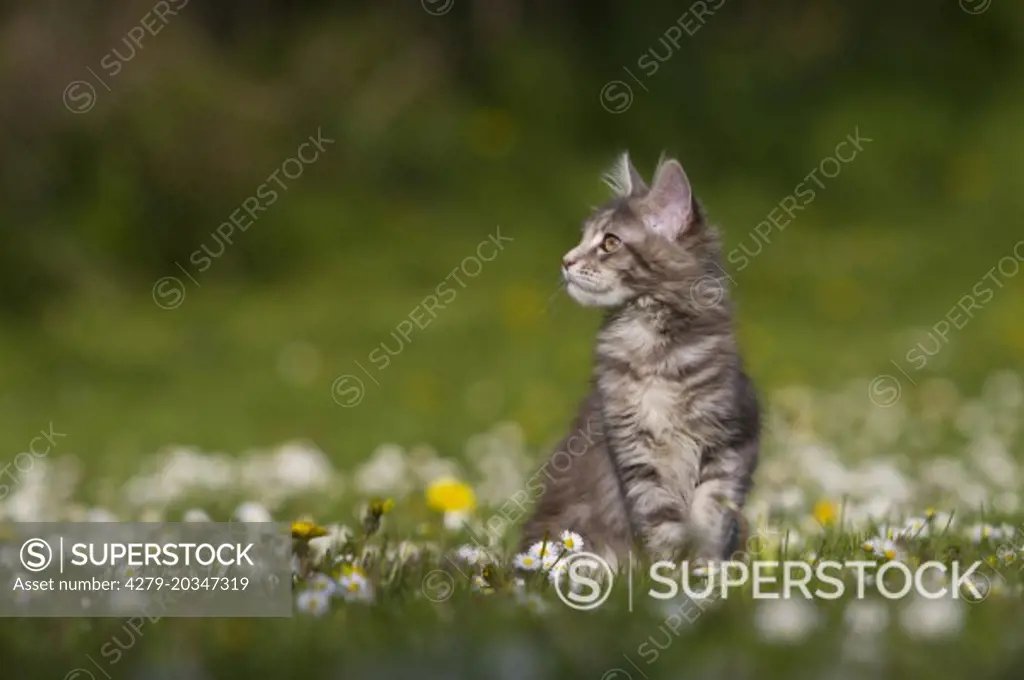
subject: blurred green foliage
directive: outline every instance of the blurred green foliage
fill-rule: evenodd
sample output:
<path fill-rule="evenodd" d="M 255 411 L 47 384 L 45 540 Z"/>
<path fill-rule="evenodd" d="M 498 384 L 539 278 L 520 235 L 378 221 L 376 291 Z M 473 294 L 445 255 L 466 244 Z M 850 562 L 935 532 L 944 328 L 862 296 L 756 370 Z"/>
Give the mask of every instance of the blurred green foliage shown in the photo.
<path fill-rule="evenodd" d="M 742 338 L 755 375 L 765 389 L 794 381 L 833 383 L 876 374 L 912 346 L 907 326 L 931 326 L 1020 239 L 1022 137 L 1024 6 L 997 0 L 982 14 L 969 14 L 956 2 L 895 4 L 878 0 L 762 3 L 728 0 L 674 45 L 664 38 L 694 7 L 684 3 L 457 0 L 448 14 L 430 15 L 439 3 L 384 1 L 369 4 L 267 1 L 189 2 L 110 76 L 110 54 L 128 55 L 129 35 L 153 8 L 152 2 L 1 4 L 0 137 L 0 303 L 0 404 L 13 419 L 0 429 L 1 449 L 16 452 L 33 431 L 52 419 L 76 434 L 75 451 L 118 468 L 171 440 L 233 450 L 295 436 L 310 436 L 343 461 L 361 458 L 380 440 L 427 441 L 456 450 L 469 434 L 501 417 L 519 419 L 538 443 L 555 436 L 584 388 L 594 316 L 557 295 L 557 266 L 588 207 L 604 199 L 598 173 L 625 147 L 648 174 L 663 149 L 680 157 L 731 248 L 750 242 L 755 225 L 855 128 L 875 141 L 735 278 Z M 358 409 L 342 411 L 329 396 L 333 378 L 352 371 L 497 225 L 517 240 L 399 357 Z M 935 368 L 969 385 L 1018 359 L 1024 346 L 1019 278 L 953 340 Z M 203 246 L 217 248 L 213 233 L 305 139 L 319 130 L 337 141 L 206 271 L 197 273 L 188 258 Z M 153 284 L 176 275 L 188 286 L 182 307 L 163 311 L 153 302 Z M 602 105 L 601 90 L 613 79 L 631 84 L 635 96 L 628 110 L 614 115 Z M 70 111 L 61 95 L 79 79 L 96 88 L 95 106 L 83 114 Z M 652 49 L 666 60 L 649 76 L 637 64 Z"/>
<path fill-rule="evenodd" d="M 923 225 L 954 212 L 976 221 L 970 232 L 1020 207 L 1008 164 L 1020 156 L 1019 109 L 1023 8 L 999 1 L 983 14 L 970 16 L 952 1 L 923 6 L 873 2 L 726 2 L 676 48 L 663 37 L 679 17 L 694 12 L 681 3 L 525 2 L 457 2 L 450 13 L 432 17 L 416 2 L 342 3 L 227 2 L 187 4 L 130 52 L 127 35 L 154 6 L 147 2 L 16 5 L 4 9 L 3 103 L 2 198 L 8 214 L 0 241 L 0 285 L 6 305 L 34 310 L 56 290 L 87 285 L 97 279 L 141 283 L 191 253 L 298 141 L 320 126 L 338 139 L 337 154 L 315 172 L 215 270 L 217 278 L 259 280 L 292 272 L 314 258 L 338 259 L 340 244 L 397 233 L 365 223 L 373 208 L 490 202 L 530 203 L 576 216 L 575 189 L 615 152 L 628 146 L 650 165 L 662 148 L 680 154 L 718 211 L 734 190 L 771 196 L 789 189 L 837 138 L 856 125 L 878 138 L 872 167 L 852 174 L 827 200 L 830 208 L 854 218 L 914 220 Z M 646 80 L 629 111 L 614 116 L 602 108 L 597 94 L 608 80 L 626 78 L 623 66 Z M 61 89 L 70 81 L 95 79 L 88 68 L 106 83 L 93 110 L 75 116 L 61 105 Z M 649 78 L 635 65 L 648 49 L 668 58 Z M 102 66 L 114 51 L 126 57 L 114 77 Z M 435 237 L 448 238 L 452 225 L 434 225 Z"/>

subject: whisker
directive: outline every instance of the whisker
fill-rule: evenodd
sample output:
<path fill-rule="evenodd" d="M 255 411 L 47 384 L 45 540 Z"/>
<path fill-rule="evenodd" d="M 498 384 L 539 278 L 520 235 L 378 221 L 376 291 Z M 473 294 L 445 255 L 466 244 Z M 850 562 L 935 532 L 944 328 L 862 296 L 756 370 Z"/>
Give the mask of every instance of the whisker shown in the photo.
<path fill-rule="evenodd" d="M 559 282 L 553 291 L 549 296 L 544 306 L 541 311 L 542 314 L 546 314 L 553 302 L 562 290 L 564 290 L 565 284 L 563 279 L 559 276 Z"/>

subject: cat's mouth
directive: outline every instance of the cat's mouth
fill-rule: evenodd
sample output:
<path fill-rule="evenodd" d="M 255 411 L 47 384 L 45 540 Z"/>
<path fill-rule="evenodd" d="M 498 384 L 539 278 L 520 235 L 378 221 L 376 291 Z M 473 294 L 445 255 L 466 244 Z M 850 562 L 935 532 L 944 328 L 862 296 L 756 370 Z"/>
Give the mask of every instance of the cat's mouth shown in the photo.
<path fill-rule="evenodd" d="M 591 294 L 600 294 L 608 291 L 608 286 L 598 286 L 593 282 L 586 279 L 575 276 L 570 272 L 564 271 L 564 278 L 567 288 L 575 288 L 583 292 Z"/>

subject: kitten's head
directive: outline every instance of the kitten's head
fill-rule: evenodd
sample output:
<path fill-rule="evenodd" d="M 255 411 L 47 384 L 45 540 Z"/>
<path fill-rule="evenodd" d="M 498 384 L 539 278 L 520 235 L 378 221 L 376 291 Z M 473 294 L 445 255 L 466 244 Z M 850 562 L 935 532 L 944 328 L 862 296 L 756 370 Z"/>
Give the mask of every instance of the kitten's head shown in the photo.
<path fill-rule="evenodd" d="M 692 306 L 694 284 L 707 276 L 708 262 L 714 263 L 715 233 L 706 226 L 682 166 L 674 159 L 663 159 L 657 167 L 652 184 L 649 188 L 633 166 L 627 154 L 623 154 L 604 178 L 615 194 L 613 199 L 593 213 L 584 223 L 581 243 L 564 256 L 562 272 L 570 295 L 583 306 L 618 307 L 644 296 L 677 305 Z"/>

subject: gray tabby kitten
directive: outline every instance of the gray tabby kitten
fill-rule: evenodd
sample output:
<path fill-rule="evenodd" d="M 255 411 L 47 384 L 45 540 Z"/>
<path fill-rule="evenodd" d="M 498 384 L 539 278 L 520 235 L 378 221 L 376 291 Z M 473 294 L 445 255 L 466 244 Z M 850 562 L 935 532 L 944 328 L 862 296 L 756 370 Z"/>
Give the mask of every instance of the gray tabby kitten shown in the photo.
<path fill-rule="evenodd" d="M 535 513 L 523 529 L 526 544 L 568 530 L 580 533 L 591 549 L 617 564 L 636 544 L 651 559 L 679 559 L 689 552 L 700 560 L 724 560 L 738 547 L 746 528 L 741 514 L 758 460 L 760 420 L 756 392 L 742 365 L 732 327 L 732 309 L 724 287 L 717 230 L 707 223 L 681 165 L 675 159 L 661 160 L 649 189 L 625 153 L 605 178 L 616 197 L 585 220 L 582 242 L 565 256 L 562 271 L 569 295 L 580 304 L 608 310 L 597 337 L 592 387 L 569 434 L 549 462 Z"/>

